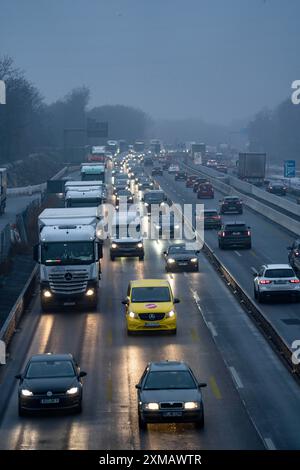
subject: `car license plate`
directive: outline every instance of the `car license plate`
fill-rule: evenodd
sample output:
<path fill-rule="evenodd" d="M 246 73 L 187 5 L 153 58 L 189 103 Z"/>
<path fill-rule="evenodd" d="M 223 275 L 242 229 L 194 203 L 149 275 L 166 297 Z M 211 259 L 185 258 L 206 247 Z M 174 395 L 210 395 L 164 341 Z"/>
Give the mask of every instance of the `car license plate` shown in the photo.
<path fill-rule="evenodd" d="M 274 284 L 286 284 L 286 281 L 282 280 L 278 280 L 274 282 L 276 283 Z"/>
<path fill-rule="evenodd" d="M 241 235 L 240 234 L 240 232 L 232 232 L 232 235 L 237 236 Z"/>
<path fill-rule="evenodd" d="M 64 302 L 63 305 L 66 306 L 71 306 L 75 305 L 75 302 Z"/>
<path fill-rule="evenodd" d="M 168 412 L 164 412 L 163 415 L 165 417 L 180 417 L 182 416 L 182 412 L 174 411 L 170 411 Z"/>
<path fill-rule="evenodd" d="M 148 327 L 158 327 L 160 326 L 159 322 L 145 322 L 145 326 Z"/>
<path fill-rule="evenodd" d="M 41 400 L 41 404 L 55 404 L 59 403 L 60 399 L 59 401 L 59 398 L 54 398 L 50 399 L 50 398 L 48 399 L 43 399 Z"/>
<path fill-rule="evenodd" d="M 189 263 L 185 262 L 178 262 L 178 265 L 183 266 L 185 266 Z"/>

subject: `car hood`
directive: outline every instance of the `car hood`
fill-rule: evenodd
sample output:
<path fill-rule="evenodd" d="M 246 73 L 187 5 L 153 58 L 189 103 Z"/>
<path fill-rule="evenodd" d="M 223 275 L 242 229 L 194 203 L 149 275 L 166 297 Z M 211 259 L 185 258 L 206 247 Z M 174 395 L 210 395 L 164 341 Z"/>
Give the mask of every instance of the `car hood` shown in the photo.
<path fill-rule="evenodd" d="M 122 244 L 123 243 L 139 243 L 144 241 L 140 238 L 137 238 L 125 237 L 123 238 L 114 238 L 112 239 L 112 243 Z"/>
<path fill-rule="evenodd" d="M 144 402 L 148 402 L 179 401 L 183 402 L 190 401 L 201 401 L 202 397 L 201 396 L 201 392 L 197 389 L 180 389 L 178 390 L 173 389 L 169 390 L 143 390 L 141 393 L 141 400 Z"/>
<path fill-rule="evenodd" d="M 21 388 L 27 389 L 35 393 L 47 393 L 49 390 L 53 393 L 63 393 L 67 391 L 70 387 L 78 386 L 78 381 L 76 377 L 64 377 L 60 378 L 56 378 L 34 379 L 24 379 L 23 383 L 21 384 Z"/>
<path fill-rule="evenodd" d="M 167 312 L 175 308 L 172 302 L 145 302 L 137 303 L 139 302 L 136 303 L 130 303 L 129 308 L 129 310 L 134 312 L 135 313 L 150 313 L 163 312 Z"/>
<path fill-rule="evenodd" d="M 179 254 L 170 255 L 167 257 L 167 261 L 169 259 L 174 259 L 178 261 L 183 260 L 191 260 L 192 258 L 196 258 L 197 256 L 196 254 L 182 253 L 177 253 Z"/>

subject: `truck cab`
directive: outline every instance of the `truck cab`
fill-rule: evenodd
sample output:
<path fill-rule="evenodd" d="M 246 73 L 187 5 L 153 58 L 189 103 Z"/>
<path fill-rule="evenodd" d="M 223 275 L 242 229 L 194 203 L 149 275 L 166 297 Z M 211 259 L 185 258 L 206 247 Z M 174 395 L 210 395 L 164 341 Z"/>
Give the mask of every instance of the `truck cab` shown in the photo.
<path fill-rule="evenodd" d="M 84 306 L 88 308 L 97 308 L 98 287 L 100 272 L 100 265 L 99 260 L 102 254 L 102 246 L 97 239 L 94 226 L 65 224 L 66 225 L 48 226 L 44 226 L 40 233 L 40 243 L 34 247 L 34 258 L 40 265 L 40 286 L 41 304 L 42 310 L 46 311 L 52 308 L 67 306 Z"/>
<path fill-rule="evenodd" d="M 68 190 L 65 195 L 65 207 L 69 208 L 88 207 L 96 207 L 100 205 L 104 202 L 104 197 L 103 192 L 95 189 L 91 189 L 80 191 L 82 190 L 78 190 L 72 189 L 74 190 Z"/>

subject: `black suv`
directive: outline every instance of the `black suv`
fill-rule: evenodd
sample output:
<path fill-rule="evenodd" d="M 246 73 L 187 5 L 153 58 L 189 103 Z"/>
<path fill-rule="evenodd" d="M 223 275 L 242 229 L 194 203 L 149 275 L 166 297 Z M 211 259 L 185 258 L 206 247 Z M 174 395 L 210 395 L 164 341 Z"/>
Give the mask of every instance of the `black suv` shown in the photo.
<path fill-rule="evenodd" d="M 178 181 L 185 181 L 187 177 L 187 176 L 186 172 L 182 171 L 178 171 L 175 176 L 175 180 Z"/>
<path fill-rule="evenodd" d="M 151 175 L 152 173 L 152 176 L 158 175 L 162 176 L 163 175 L 163 171 L 161 167 L 159 166 L 155 166 L 152 170 Z"/>
<path fill-rule="evenodd" d="M 290 264 L 296 271 L 300 272 L 300 239 L 296 239 L 291 246 L 287 248 L 289 250 L 288 259 Z"/>
<path fill-rule="evenodd" d="M 222 214 L 231 213 L 235 213 L 242 214 L 243 212 L 243 206 L 242 202 L 240 198 L 236 196 L 227 196 L 222 200 L 220 200 L 220 213 Z"/>
<path fill-rule="evenodd" d="M 218 244 L 220 249 L 223 249 L 227 247 L 242 247 L 246 248 L 251 249 L 251 234 L 250 227 L 243 222 L 233 222 L 227 223 L 222 225 L 221 229 L 218 233 Z"/>

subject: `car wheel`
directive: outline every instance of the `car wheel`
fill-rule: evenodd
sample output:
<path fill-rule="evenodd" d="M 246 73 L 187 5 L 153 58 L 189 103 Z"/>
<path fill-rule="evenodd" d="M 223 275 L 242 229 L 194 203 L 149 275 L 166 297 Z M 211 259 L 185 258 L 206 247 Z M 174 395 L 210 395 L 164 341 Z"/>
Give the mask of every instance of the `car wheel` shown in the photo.
<path fill-rule="evenodd" d="M 110 257 L 111 261 L 115 261 L 115 257 L 111 255 Z"/>
<path fill-rule="evenodd" d="M 222 243 L 220 242 L 219 241 L 218 245 L 220 249 L 223 249 L 224 248 Z"/>
<path fill-rule="evenodd" d="M 254 286 L 254 298 L 257 299 L 258 297 L 257 291 L 256 290 Z"/>
<path fill-rule="evenodd" d="M 252 244 L 250 242 L 246 247 L 247 249 L 251 249 L 252 248 Z"/>
<path fill-rule="evenodd" d="M 75 409 L 75 413 L 78 414 L 82 413 L 82 402 L 81 400 L 79 404 Z"/>
<path fill-rule="evenodd" d="M 139 256 L 139 261 L 143 261 L 144 259 L 144 254 L 143 256 Z"/>
<path fill-rule="evenodd" d="M 201 429 L 203 428 L 205 423 L 204 416 L 204 411 L 202 414 L 202 418 L 201 416 L 200 420 L 196 421 L 195 424 L 196 428 Z"/>
<path fill-rule="evenodd" d="M 147 424 L 141 416 L 139 413 L 138 418 L 138 424 L 140 429 L 146 430 L 147 428 Z"/>
<path fill-rule="evenodd" d="M 264 301 L 264 295 L 258 291 L 257 294 L 257 299 L 259 303 L 263 303 Z"/>
<path fill-rule="evenodd" d="M 19 417 L 23 417 L 26 416 L 26 412 L 24 410 L 20 405 L 19 403 L 18 409 L 18 413 Z"/>

